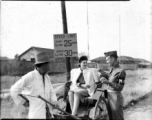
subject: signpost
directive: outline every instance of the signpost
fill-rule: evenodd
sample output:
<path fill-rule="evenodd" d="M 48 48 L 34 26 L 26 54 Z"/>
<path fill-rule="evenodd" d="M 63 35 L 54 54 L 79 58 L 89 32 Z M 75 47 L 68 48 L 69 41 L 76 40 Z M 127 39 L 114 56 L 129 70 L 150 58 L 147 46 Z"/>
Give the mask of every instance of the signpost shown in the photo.
<path fill-rule="evenodd" d="M 55 58 L 62 57 L 76 57 L 78 56 L 77 45 L 77 34 L 55 34 L 54 37 L 54 56 Z"/>
<path fill-rule="evenodd" d="M 61 1 L 61 10 L 62 14 L 63 28 L 63 33 L 66 34 L 68 33 L 67 25 L 66 12 L 65 5 L 65 1 Z M 70 57 L 66 57 L 66 61 L 67 75 L 67 81 L 71 80 L 70 79 L 70 74 L 71 66 L 70 61 Z"/>

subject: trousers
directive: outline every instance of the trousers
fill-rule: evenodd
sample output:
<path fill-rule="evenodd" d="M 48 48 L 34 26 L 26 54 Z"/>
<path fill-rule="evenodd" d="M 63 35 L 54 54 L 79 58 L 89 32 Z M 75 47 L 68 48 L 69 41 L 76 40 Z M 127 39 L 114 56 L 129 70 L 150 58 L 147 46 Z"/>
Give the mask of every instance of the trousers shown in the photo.
<path fill-rule="evenodd" d="M 110 115 L 112 115 L 112 120 L 124 120 L 123 105 L 123 97 L 121 93 L 122 92 L 108 92 L 108 104 L 110 111 Z"/>

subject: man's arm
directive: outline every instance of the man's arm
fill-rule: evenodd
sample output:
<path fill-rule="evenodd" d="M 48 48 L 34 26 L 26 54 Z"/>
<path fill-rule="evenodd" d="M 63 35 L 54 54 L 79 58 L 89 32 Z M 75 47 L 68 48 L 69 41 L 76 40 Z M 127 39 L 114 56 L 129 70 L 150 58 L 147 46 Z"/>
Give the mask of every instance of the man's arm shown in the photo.
<path fill-rule="evenodd" d="M 18 95 L 22 92 L 23 88 L 27 86 L 29 82 L 30 80 L 31 82 L 32 76 L 31 74 L 27 74 L 24 76 L 13 85 L 10 90 L 11 95 L 14 101 L 17 105 L 20 104 L 23 99 L 24 98 L 22 98 Z"/>
<path fill-rule="evenodd" d="M 113 82 L 110 84 L 109 85 L 114 88 L 114 89 L 118 91 L 122 91 L 122 90 L 124 87 L 126 75 L 126 72 L 124 70 L 122 71 L 118 74 L 118 78 L 117 75 L 115 79 L 117 79 L 117 82 Z"/>
<path fill-rule="evenodd" d="M 110 82 L 106 80 L 103 80 L 103 83 L 108 84 L 110 85 L 108 86 L 111 86 L 114 90 L 121 91 L 124 87 L 126 75 L 125 71 L 121 71 L 118 75 L 119 76 L 115 76 L 114 80 L 115 78 L 117 82 Z"/>
<path fill-rule="evenodd" d="M 57 101 L 57 96 L 55 90 L 52 85 L 51 80 L 49 76 L 47 76 L 49 82 L 50 92 L 49 90 L 50 94 L 50 100 L 52 103 Z"/>

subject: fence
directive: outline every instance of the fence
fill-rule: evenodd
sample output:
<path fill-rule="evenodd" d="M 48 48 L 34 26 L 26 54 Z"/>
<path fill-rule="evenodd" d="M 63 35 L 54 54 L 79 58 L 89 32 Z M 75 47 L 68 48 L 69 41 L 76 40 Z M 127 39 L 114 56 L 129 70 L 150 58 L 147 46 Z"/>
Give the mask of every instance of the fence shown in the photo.
<path fill-rule="evenodd" d="M 15 60 L 0 60 L 0 69 L 1 67 L 0 71 L 0 75 L 4 75 L 17 76 L 15 75 L 19 76 L 27 73 L 28 72 L 33 70 L 34 68 L 33 63 L 31 62 L 24 62 L 26 61 L 23 62 Z"/>
<path fill-rule="evenodd" d="M 30 71 L 32 71 L 34 68 L 33 62 L 24 61 L 10 60 L 0 60 L 0 75 L 18 76 L 19 76 L 23 75 Z M 66 72 L 66 65 L 65 63 L 55 62 L 51 62 L 50 67 L 50 72 L 48 73 L 62 73 Z M 78 67 L 77 63 L 71 63 L 71 68 L 75 68 Z"/>
<path fill-rule="evenodd" d="M 126 70 L 135 70 L 139 67 L 138 66 L 137 64 L 120 64 L 121 68 L 125 69 Z"/>
<path fill-rule="evenodd" d="M 34 68 L 33 62 L 22 61 L 12 60 L 1 60 L 0 63 L 1 67 L 0 71 L 0 75 L 5 75 L 16 76 L 20 76 L 26 74 L 28 72 L 33 70 Z M 66 65 L 65 63 L 57 62 L 59 63 L 55 62 L 51 62 L 50 67 L 50 73 L 65 73 L 66 71 Z M 120 64 L 121 67 L 126 70 L 134 70 L 138 68 L 139 67 L 135 64 Z M 108 70 L 109 69 L 109 65 L 107 64 L 98 64 L 100 69 L 104 70 Z M 90 63 L 89 62 L 88 67 L 92 68 L 96 68 L 97 66 L 97 64 L 95 63 Z M 78 67 L 78 63 L 71 63 L 71 70 L 72 68 L 76 68 Z"/>
<path fill-rule="evenodd" d="M 138 69 L 138 65 L 136 64 L 120 64 L 121 68 L 125 70 L 134 70 Z M 109 70 L 110 69 L 108 64 L 97 64 L 99 65 L 99 69 L 100 68 L 103 70 Z"/>

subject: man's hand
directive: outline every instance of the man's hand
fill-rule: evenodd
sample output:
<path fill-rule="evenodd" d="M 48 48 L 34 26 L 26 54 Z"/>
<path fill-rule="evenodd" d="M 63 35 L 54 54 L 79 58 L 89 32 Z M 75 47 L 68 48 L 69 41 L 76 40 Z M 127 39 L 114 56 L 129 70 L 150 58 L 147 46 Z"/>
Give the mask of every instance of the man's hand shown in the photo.
<path fill-rule="evenodd" d="M 97 71 L 99 71 L 101 75 L 105 75 L 106 73 L 106 72 L 100 69 Z"/>
<path fill-rule="evenodd" d="M 86 85 L 86 88 L 90 88 L 90 85 Z"/>
<path fill-rule="evenodd" d="M 109 84 L 109 82 L 106 78 L 102 77 L 101 76 L 100 81 L 104 84 Z"/>
<path fill-rule="evenodd" d="M 109 81 L 104 77 L 101 77 L 100 80 L 101 82 L 105 80 Z"/>
<path fill-rule="evenodd" d="M 56 101 L 52 103 L 56 106 L 55 107 L 59 108 L 59 104 L 58 101 Z"/>
<path fill-rule="evenodd" d="M 29 107 L 29 101 L 24 101 L 26 102 L 22 105 L 25 107 Z"/>

